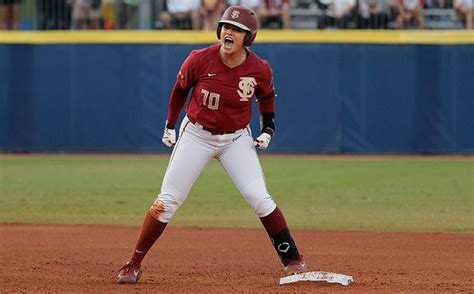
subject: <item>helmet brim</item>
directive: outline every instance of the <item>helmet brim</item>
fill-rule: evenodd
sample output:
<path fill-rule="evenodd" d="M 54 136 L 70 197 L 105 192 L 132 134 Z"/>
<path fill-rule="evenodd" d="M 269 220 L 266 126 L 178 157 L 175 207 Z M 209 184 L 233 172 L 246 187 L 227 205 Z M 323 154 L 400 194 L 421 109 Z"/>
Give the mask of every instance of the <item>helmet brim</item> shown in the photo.
<path fill-rule="evenodd" d="M 233 21 L 229 20 L 221 20 L 220 19 L 219 24 L 223 24 L 224 23 L 233 25 L 239 28 L 247 31 L 251 33 L 251 29 L 246 26 L 238 22 Z"/>

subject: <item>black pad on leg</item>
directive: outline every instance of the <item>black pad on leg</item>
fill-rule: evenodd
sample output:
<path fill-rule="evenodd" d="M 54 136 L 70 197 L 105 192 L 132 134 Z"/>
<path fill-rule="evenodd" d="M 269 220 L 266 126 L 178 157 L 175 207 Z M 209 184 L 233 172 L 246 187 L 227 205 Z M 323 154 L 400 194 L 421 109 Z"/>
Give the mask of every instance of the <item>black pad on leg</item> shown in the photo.
<path fill-rule="evenodd" d="M 288 228 L 285 228 L 277 234 L 273 236 L 269 236 L 273 245 L 283 264 L 286 265 L 291 260 L 296 259 L 299 255 L 299 253 L 295 243 L 290 233 Z"/>

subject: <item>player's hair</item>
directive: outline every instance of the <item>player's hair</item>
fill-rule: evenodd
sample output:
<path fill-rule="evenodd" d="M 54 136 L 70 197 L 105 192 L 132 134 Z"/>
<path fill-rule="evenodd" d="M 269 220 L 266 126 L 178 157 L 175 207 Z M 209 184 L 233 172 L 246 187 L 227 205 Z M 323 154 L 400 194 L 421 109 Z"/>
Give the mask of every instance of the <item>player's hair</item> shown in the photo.
<path fill-rule="evenodd" d="M 224 13 L 218 23 L 217 32 L 217 36 L 219 40 L 223 24 L 230 24 L 242 29 L 246 31 L 247 34 L 244 40 L 244 45 L 249 46 L 254 42 L 257 32 L 258 22 L 256 13 L 252 10 L 244 7 L 238 6 L 229 6 Z"/>

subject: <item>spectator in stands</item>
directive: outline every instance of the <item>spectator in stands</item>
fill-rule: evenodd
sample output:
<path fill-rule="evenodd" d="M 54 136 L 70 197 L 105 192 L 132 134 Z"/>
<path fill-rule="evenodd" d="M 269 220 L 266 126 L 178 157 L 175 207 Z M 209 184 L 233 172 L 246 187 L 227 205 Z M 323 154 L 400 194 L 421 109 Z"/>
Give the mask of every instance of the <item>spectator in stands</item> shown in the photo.
<path fill-rule="evenodd" d="M 438 8 L 442 8 L 440 9 L 446 8 L 447 4 L 445 0 L 438 0 Z"/>
<path fill-rule="evenodd" d="M 202 29 L 206 31 L 215 31 L 217 28 L 217 24 L 219 20 L 225 9 L 225 0 L 202 0 L 201 3 L 200 13 L 203 21 Z"/>
<path fill-rule="evenodd" d="M 69 30 L 71 27 L 71 6 L 72 0 L 37 0 L 38 26 L 40 30 Z"/>
<path fill-rule="evenodd" d="M 385 0 L 388 8 L 388 20 L 389 24 L 391 23 L 395 23 L 399 13 L 399 0 Z M 390 27 L 393 28 L 395 27 Z"/>
<path fill-rule="evenodd" d="M 139 14 L 138 10 L 139 10 L 140 0 L 117 0 L 118 12 L 118 29 L 139 29 Z"/>
<path fill-rule="evenodd" d="M 196 30 L 200 29 L 200 23 L 199 14 L 201 6 L 201 0 L 189 0 L 185 1 L 181 0 L 167 0 L 167 10 L 162 12 L 160 16 L 160 19 L 165 29 L 191 29 Z"/>
<path fill-rule="evenodd" d="M 0 0 L 0 7 L 1 15 L 0 30 L 20 30 L 20 12 L 21 8 L 22 0 Z"/>
<path fill-rule="evenodd" d="M 73 8 L 73 17 L 74 27 L 76 30 L 87 29 L 99 29 L 102 16 L 102 0 L 72 0 Z"/>
<path fill-rule="evenodd" d="M 294 6 L 294 1 L 286 0 L 264 0 L 257 13 L 260 19 L 260 24 L 262 28 L 273 29 L 290 29 L 290 17 L 289 12 L 290 6 Z"/>
<path fill-rule="evenodd" d="M 227 5 L 230 6 L 242 6 L 252 10 L 258 14 L 258 13 L 261 8 L 264 0 L 227 0 Z"/>
<path fill-rule="evenodd" d="M 116 28 L 116 12 L 115 7 L 114 0 L 104 0 L 103 7 L 102 19 L 103 21 L 103 28 L 107 30 L 112 30 Z"/>
<path fill-rule="evenodd" d="M 321 1 L 324 5 L 328 5 L 324 15 L 322 23 L 317 26 L 320 28 L 324 28 L 328 26 L 335 27 L 343 29 L 349 28 L 349 25 L 353 18 L 353 14 L 356 4 L 356 0 L 324 0 L 326 1 Z"/>
<path fill-rule="evenodd" d="M 474 27 L 474 0 L 455 0 L 453 4 L 453 6 L 462 22 L 465 23 L 467 29 L 473 29 Z"/>
<path fill-rule="evenodd" d="M 388 9 L 387 4 L 385 0 L 359 0 L 359 16 L 360 14 L 359 24 L 360 28 L 381 29 L 387 29 L 388 25 Z"/>
<path fill-rule="evenodd" d="M 399 5 L 399 13 L 397 17 L 397 24 L 399 29 L 403 29 L 406 23 L 414 21 L 416 22 L 418 29 L 424 29 L 424 24 L 423 7 L 424 5 L 423 0 L 400 0 Z"/>
<path fill-rule="evenodd" d="M 450 0 L 425 0 L 424 7 L 426 9 L 433 9 L 431 8 L 438 9 L 436 8 L 441 9 L 445 8 L 452 7 L 452 1 Z"/>

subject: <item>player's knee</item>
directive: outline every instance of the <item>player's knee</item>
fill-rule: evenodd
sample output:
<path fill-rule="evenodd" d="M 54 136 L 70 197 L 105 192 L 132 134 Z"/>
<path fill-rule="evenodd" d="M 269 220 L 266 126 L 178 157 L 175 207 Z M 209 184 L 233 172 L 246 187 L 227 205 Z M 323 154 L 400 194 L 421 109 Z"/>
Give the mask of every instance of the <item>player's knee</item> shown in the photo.
<path fill-rule="evenodd" d="M 151 207 L 149 211 L 152 216 L 156 219 L 162 222 L 167 223 L 170 221 L 182 203 L 176 199 L 177 198 L 170 194 L 160 194 L 155 201 Z"/>
<path fill-rule="evenodd" d="M 276 205 L 273 200 L 271 196 L 267 192 L 263 178 L 255 181 L 249 184 L 244 187 L 240 187 L 240 191 L 244 197 L 247 201 L 251 208 L 258 217 L 264 217 L 271 213 L 276 207 Z"/>
<path fill-rule="evenodd" d="M 271 196 L 264 190 L 258 190 L 256 191 L 246 191 L 246 193 L 242 193 L 250 206 L 253 212 L 259 217 L 264 217 L 270 214 L 276 207 L 276 205 Z"/>
<path fill-rule="evenodd" d="M 276 209 L 276 205 L 270 195 L 267 195 L 267 196 L 258 201 L 252 205 L 252 208 L 255 214 L 259 217 L 263 217 L 267 216 Z"/>

